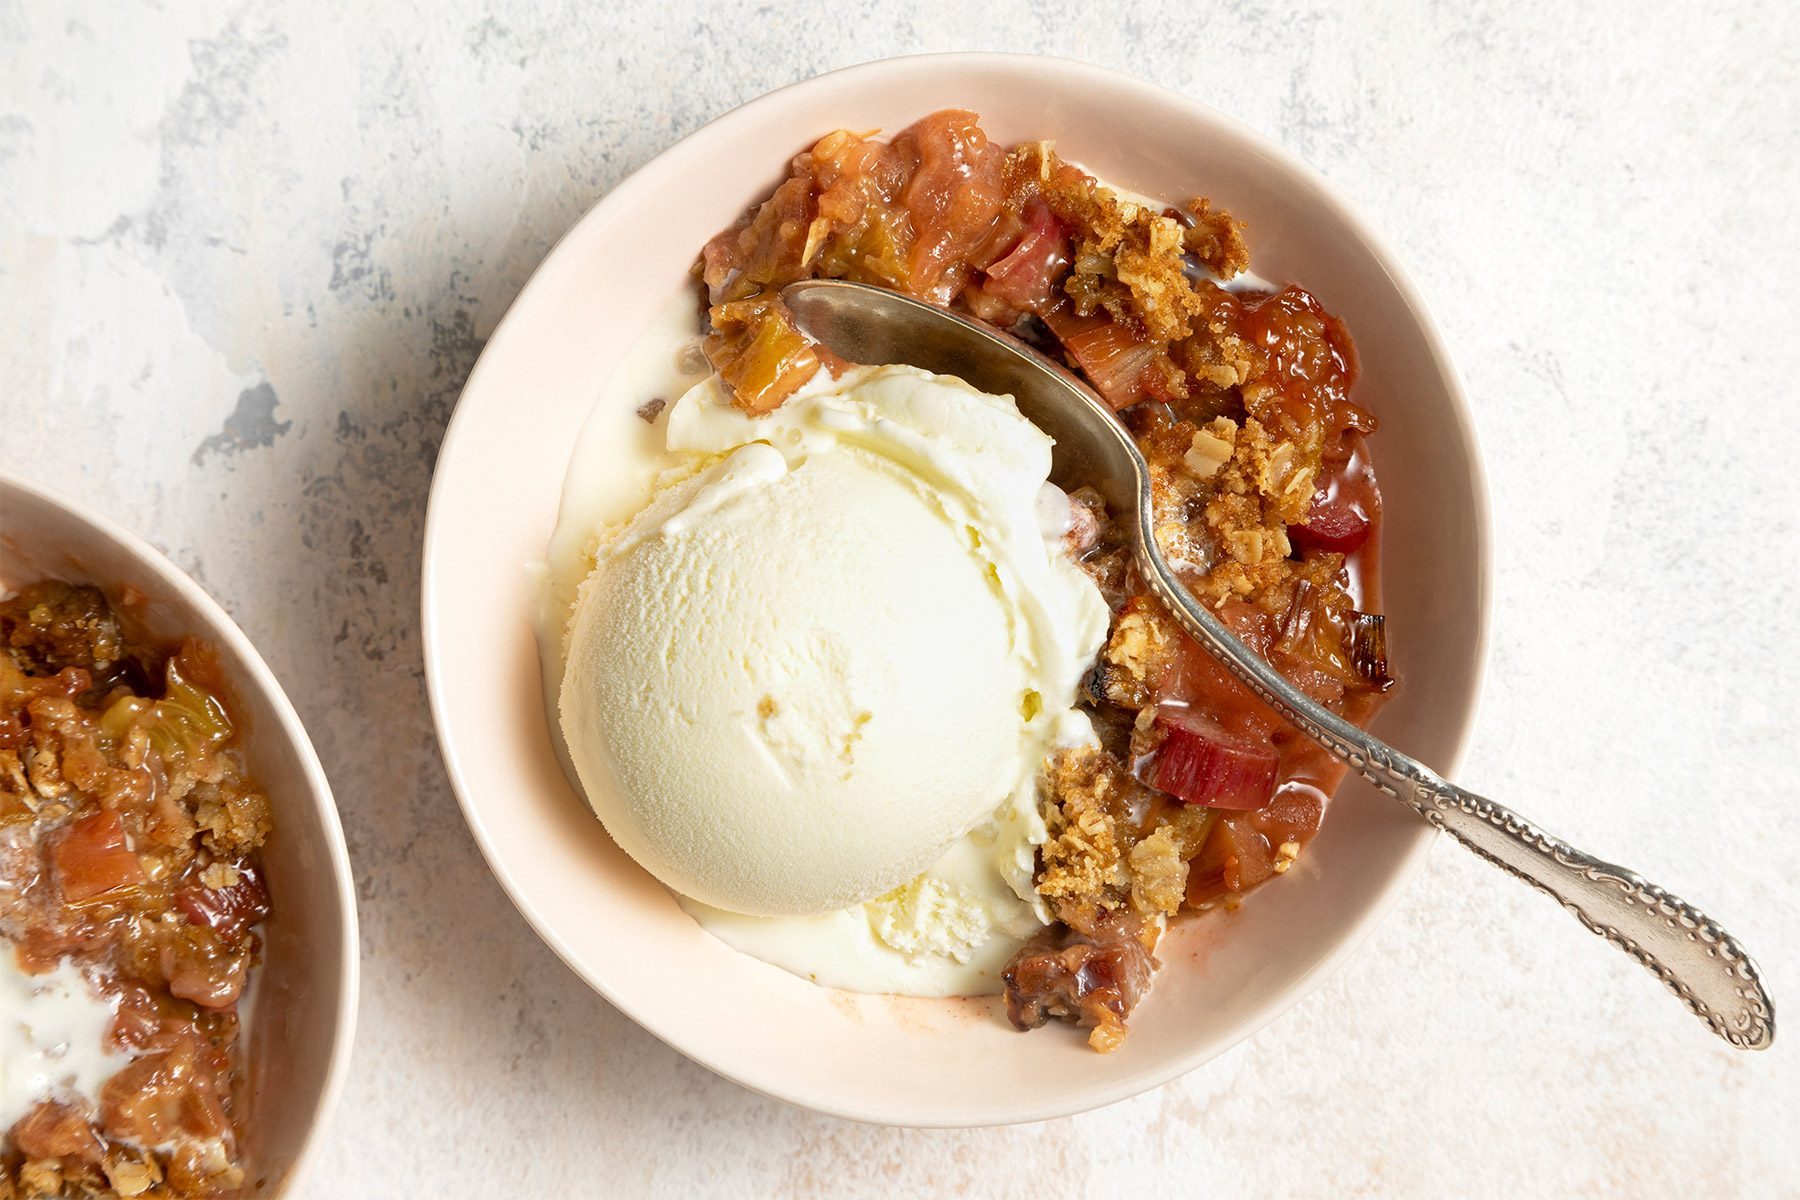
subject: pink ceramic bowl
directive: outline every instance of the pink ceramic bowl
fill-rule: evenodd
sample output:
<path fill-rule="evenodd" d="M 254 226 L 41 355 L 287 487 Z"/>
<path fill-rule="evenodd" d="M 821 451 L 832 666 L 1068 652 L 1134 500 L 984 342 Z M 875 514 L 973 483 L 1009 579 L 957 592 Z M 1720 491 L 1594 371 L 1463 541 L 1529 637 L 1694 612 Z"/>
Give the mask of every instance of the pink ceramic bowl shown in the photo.
<path fill-rule="evenodd" d="M 263 855 L 274 911 L 262 929 L 265 950 L 245 1007 L 247 1093 L 240 1115 L 247 1172 L 245 1196 L 282 1195 L 297 1187 L 321 1141 L 343 1081 L 351 1050 L 358 984 L 358 941 L 352 876 L 335 804 L 316 754 L 294 710 L 265 663 L 226 612 L 163 555 L 113 522 L 64 495 L 0 470 L 0 595 L 43 577 L 93 583 L 113 594 L 128 584 L 147 595 L 146 622 L 158 637 L 197 636 L 215 650 L 245 727 L 244 752 L 253 773 L 271 797 L 275 826 Z"/>
<path fill-rule="evenodd" d="M 1342 789 L 1316 841 L 1292 872 L 1241 907 L 1178 925 L 1159 951 L 1165 965 L 1120 1051 L 1096 1056 L 1066 1028 L 1016 1034 L 993 1000 L 932 1001 L 858 995 L 817 987 L 730 949 L 697 927 L 666 892 L 617 849 L 560 772 L 547 727 L 523 568 L 545 549 L 574 437 L 621 354 L 680 287 L 702 243 L 776 184 L 789 157 L 836 128 L 896 130 L 938 107 L 970 107 L 997 140 L 1054 139 L 1060 152 L 1122 187 L 1175 201 L 1205 195 L 1248 222 L 1255 270 L 1277 281 L 1301 281 L 1348 322 L 1362 354 L 1357 397 L 1383 420 L 1375 450 L 1386 497 L 1385 595 L 1400 690 L 1378 721 L 1378 733 L 1448 772 L 1456 767 L 1474 711 L 1483 659 L 1488 567 L 1484 489 L 1462 392 L 1436 330 L 1391 252 L 1325 180 L 1269 141 L 1199 103 L 1123 75 L 1062 60 L 997 55 L 942 55 L 875 62 L 817 78 L 754 100 L 686 138 L 619 186 L 570 231 L 541 267 L 489 342 L 464 392 L 437 463 L 424 551 L 423 618 L 430 691 L 444 756 L 471 827 L 494 871 L 528 920 L 571 968 L 643 1026 L 700 1063 L 755 1090 L 829 1113 L 875 1122 L 951 1126 L 1047 1119 L 1125 1098 L 1188 1071 L 1270 1021 L 1336 966 L 1372 930 L 1432 841 L 1427 824 L 1359 783 Z"/>

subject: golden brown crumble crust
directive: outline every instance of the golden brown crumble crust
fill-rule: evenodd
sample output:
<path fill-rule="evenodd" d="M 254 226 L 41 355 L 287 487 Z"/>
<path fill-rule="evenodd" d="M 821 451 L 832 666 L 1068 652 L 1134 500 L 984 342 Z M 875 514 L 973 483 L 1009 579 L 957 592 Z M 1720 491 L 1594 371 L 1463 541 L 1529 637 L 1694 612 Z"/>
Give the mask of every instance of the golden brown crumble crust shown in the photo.
<path fill-rule="evenodd" d="M 1136 785 L 1110 756 L 1090 748 L 1060 751 L 1048 764 L 1041 795 L 1049 836 L 1041 850 L 1042 865 L 1037 886 L 1059 919 L 1078 929 L 1090 930 L 1109 912 L 1125 908 L 1131 883 L 1128 859 L 1130 848 L 1120 824 Z"/>
<path fill-rule="evenodd" d="M 1155 921 L 1178 913 L 1184 896 L 1190 858 L 1197 852 L 1211 822 L 1208 812 L 1183 806 L 1157 811 L 1157 798 L 1127 773 L 1116 756 L 1095 745 L 1058 751 L 1047 765 L 1040 794 L 1050 836 L 1042 849 L 1038 888 L 1059 920 L 1084 933 L 1094 933 L 1108 921 L 1127 913 L 1146 921 L 1148 947 L 1154 944 Z"/>

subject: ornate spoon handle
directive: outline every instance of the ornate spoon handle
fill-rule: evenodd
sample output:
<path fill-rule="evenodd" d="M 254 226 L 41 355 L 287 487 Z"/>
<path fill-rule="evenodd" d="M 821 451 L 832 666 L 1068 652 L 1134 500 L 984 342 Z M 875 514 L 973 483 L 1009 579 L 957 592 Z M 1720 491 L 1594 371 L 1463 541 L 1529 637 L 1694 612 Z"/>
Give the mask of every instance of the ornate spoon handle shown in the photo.
<path fill-rule="evenodd" d="M 1384 793 L 1409 805 L 1468 849 L 1558 900 L 1587 927 L 1641 962 L 1717 1034 L 1736 1047 L 1762 1050 L 1772 1044 L 1775 1034 L 1773 1005 L 1754 962 L 1740 944 L 1704 913 L 1625 868 L 1587 856 L 1505 808 L 1443 780 L 1430 768 L 1347 722 L 1312 700 L 1236 639 L 1177 580 L 1141 521 L 1136 534 L 1151 586 L 1189 633 L 1201 641 L 1232 673 L 1303 732 Z"/>

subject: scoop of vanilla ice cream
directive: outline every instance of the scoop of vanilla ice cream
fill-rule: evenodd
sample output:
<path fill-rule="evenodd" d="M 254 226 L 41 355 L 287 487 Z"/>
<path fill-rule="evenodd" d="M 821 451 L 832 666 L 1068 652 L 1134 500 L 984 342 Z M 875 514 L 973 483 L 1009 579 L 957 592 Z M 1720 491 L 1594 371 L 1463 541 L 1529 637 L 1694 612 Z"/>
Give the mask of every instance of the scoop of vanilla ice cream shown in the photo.
<path fill-rule="evenodd" d="M 563 729 L 586 790 L 615 841 L 676 891 L 721 908 L 749 914 L 818 913 L 877 896 L 917 874 L 1009 791 L 1026 681 L 1009 650 L 1006 618 L 981 562 L 925 499 L 866 453 L 818 455 L 788 470 L 776 450 L 754 443 L 676 490 L 671 517 L 648 512 L 597 568 L 580 597 L 562 698 Z"/>
<path fill-rule="evenodd" d="M 680 399 L 667 415 L 668 447 L 707 465 L 667 486 L 624 527 L 603 534 L 569 622 L 559 708 L 565 743 L 587 797 L 617 843 L 663 882 L 704 907 L 763 918 L 868 911 L 869 922 L 839 917 L 842 927 L 912 960 L 934 955 L 964 962 L 995 928 L 1015 938 L 1033 926 L 1032 850 L 1043 835 L 1035 804 L 1035 779 L 1051 745 L 1079 738 L 1086 723 L 1071 708 L 1077 685 L 1106 632 L 1106 609 L 1090 580 L 1048 544 L 1037 513 L 1050 462 L 1050 443 L 1010 402 L 910 368 L 886 366 L 819 381 L 763 418 L 738 413 L 709 379 Z M 920 877 L 968 834 L 979 850 L 957 852 L 1004 882 L 1005 897 Z M 1008 814 L 1009 839 L 994 836 L 996 814 Z"/>

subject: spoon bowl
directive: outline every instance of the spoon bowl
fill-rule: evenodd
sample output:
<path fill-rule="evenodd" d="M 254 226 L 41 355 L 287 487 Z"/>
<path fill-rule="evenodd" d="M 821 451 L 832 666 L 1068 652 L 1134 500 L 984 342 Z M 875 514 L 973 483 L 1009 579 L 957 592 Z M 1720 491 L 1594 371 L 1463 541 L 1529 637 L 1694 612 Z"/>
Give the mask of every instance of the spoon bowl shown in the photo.
<path fill-rule="evenodd" d="M 850 361 L 868 364 L 901 363 L 960 379 L 989 394 L 1011 396 L 1024 417 L 1053 439 L 1051 479 L 1070 486 L 1093 486 L 1119 520 L 1133 523 L 1149 496 L 1148 466 L 1134 441 L 1103 399 L 1073 373 L 1012 335 L 893 291 L 837 280 L 811 280 L 788 285 L 781 295 L 803 332 Z"/>

